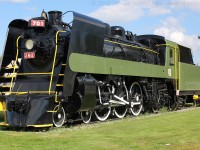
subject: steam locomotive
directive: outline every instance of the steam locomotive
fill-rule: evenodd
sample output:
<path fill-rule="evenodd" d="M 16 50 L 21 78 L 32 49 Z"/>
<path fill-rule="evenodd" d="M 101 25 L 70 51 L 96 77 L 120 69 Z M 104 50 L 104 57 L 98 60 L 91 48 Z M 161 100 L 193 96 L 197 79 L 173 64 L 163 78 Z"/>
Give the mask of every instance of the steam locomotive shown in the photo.
<path fill-rule="evenodd" d="M 198 80 L 200 72 L 200 68 L 194 65 L 190 49 L 167 40 L 164 37 L 155 35 L 145 35 L 137 36 L 130 32 L 119 26 L 113 26 L 93 18 L 74 12 L 66 12 L 73 13 L 74 18 L 72 24 L 63 22 L 62 19 L 63 14 L 59 11 L 51 11 L 47 14 L 44 10 L 40 17 L 33 18 L 28 21 L 17 19 L 12 21 L 8 27 L 8 31 L 0 73 L 0 110 L 2 117 L 1 126 L 20 127 L 47 127 L 54 126 L 59 127 L 64 125 L 69 119 L 79 115 L 84 123 L 90 123 L 93 114 L 97 120 L 102 121 L 107 120 L 109 116 L 113 115 L 118 118 L 123 118 L 128 112 L 137 117 L 146 107 L 154 112 L 158 112 L 160 108 L 167 106 L 170 111 L 185 103 L 185 102 L 199 99 L 200 87 Z"/>

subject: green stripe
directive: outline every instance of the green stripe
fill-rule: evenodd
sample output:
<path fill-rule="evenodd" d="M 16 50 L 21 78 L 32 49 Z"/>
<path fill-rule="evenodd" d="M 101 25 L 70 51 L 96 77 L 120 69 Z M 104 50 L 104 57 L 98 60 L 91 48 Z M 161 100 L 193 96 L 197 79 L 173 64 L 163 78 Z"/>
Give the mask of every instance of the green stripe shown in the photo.
<path fill-rule="evenodd" d="M 85 73 L 104 74 L 120 75 L 131 76 L 138 76 L 149 77 L 166 78 L 173 78 L 174 74 L 175 73 L 171 72 L 171 77 L 168 74 L 168 69 L 174 70 L 173 69 L 173 67 L 169 67 L 144 63 L 131 61 L 117 59 L 101 57 L 94 56 L 82 54 L 72 53 L 70 56 L 69 61 L 69 65 L 72 71 L 77 72 Z"/>

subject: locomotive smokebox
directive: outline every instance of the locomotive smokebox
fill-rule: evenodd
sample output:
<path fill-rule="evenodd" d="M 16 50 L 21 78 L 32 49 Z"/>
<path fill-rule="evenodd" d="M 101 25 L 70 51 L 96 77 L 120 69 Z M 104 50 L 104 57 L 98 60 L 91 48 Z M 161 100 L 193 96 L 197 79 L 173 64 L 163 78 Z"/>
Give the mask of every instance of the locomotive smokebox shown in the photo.
<path fill-rule="evenodd" d="M 50 11 L 48 12 L 49 18 L 49 22 L 55 25 L 61 24 L 62 22 L 62 12 L 60 11 Z"/>

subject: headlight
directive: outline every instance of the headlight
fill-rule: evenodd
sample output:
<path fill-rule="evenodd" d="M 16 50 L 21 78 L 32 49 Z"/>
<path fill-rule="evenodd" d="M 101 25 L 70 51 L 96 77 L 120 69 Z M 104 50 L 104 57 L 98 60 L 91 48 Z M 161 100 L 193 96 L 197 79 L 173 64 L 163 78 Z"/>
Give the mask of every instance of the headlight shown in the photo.
<path fill-rule="evenodd" d="M 33 49 L 34 45 L 34 41 L 32 39 L 28 39 L 25 43 L 25 46 L 27 50 L 29 50 Z"/>

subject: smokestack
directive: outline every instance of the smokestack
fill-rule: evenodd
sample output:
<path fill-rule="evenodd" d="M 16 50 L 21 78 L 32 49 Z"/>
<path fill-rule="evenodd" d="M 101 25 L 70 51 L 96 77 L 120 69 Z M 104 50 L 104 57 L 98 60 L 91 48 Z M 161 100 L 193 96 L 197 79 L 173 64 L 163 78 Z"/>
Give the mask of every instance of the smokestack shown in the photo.
<path fill-rule="evenodd" d="M 49 18 L 49 22 L 55 25 L 61 24 L 62 22 L 62 12 L 60 11 L 50 11 L 48 12 Z"/>

